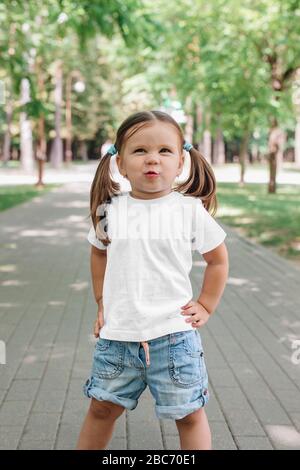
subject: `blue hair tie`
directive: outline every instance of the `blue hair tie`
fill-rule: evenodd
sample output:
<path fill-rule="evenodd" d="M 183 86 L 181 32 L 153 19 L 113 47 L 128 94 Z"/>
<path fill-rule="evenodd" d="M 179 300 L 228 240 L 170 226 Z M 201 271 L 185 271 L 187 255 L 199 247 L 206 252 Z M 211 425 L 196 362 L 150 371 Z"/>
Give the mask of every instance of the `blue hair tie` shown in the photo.
<path fill-rule="evenodd" d="M 193 149 L 193 145 L 189 143 L 185 142 L 184 143 L 183 148 L 187 151 L 189 152 L 192 147 Z"/>
<path fill-rule="evenodd" d="M 117 150 L 114 144 L 112 144 L 107 151 L 107 153 L 111 154 L 112 155 L 116 154 L 117 152 Z"/>

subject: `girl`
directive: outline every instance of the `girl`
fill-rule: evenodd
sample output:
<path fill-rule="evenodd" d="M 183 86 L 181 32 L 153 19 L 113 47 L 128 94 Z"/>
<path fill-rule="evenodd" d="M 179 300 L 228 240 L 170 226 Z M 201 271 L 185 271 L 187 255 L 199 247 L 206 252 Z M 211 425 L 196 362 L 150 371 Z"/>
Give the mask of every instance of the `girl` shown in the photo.
<path fill-rule="evenodd" d="M 91 267 L 93 288 L 98 310 L 93 334 L 99 338 L 95 346 L 91 374 L 84 386 L 84 394 L 92 400 L 80 433 L 77 449 L 105 449 L 112 436 L 115 422 L 125 409 L 134 410 L 141 394 L 148 385 L 155 402 L 155 411 L 158 418 L 175 420 L 179 434 L 181 449 L 211 449 L 211 434 L 204 407 L 209 398 L 207 374 L 201 338 L 196 329 L 204 326 L 220 301 L 228 274 L 228 255 L 224 242 L 225 232 L 208 211 L 216 208 L 216 183 L 212 169 L 200 152 L 184 141 L 182 130 L 173 118 L 164 112 L 154 110 L 132 114 L 123 122 L 117 132 L 116 142 L 101 159 L 91 186 L 90 201 L 90 213 L 92 224 L 88 237 L 91 246 Z M 202 289 L 196 302 L 191 299 L 193 295 L 189 274 L 192 267 L 192 250 L 197 250 L 207 262 Z M 119 184 L 110 178 L 110 157 L 115 154 L 120 174 L 129 180 L 132 190 L 121 194 Z M 184 150 L 189 151 L 191 159 L 190 175 L 185 182 L 175 184 L 175 178 L 182 173 L 184 161 Z"/>

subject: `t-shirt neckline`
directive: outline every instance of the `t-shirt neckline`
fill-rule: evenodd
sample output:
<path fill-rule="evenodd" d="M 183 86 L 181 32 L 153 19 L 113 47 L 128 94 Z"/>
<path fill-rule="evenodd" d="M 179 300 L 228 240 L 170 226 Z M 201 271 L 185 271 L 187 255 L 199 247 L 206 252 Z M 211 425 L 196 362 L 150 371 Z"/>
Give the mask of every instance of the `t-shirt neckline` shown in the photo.
<path fill-rule="evenodd" d="M 153 203 L 157 203 L 168 200 L 173 198 L 176 192 L 177 191 L 172 190 L 171 192 L 166 195 L 156 198 L 148 199 L 144 199 L 136 198 L 131 196 L 129 190 L 128 193 L 128 197 L 130 201 L 138 203 L 143 203 L 148 204 Z"/>

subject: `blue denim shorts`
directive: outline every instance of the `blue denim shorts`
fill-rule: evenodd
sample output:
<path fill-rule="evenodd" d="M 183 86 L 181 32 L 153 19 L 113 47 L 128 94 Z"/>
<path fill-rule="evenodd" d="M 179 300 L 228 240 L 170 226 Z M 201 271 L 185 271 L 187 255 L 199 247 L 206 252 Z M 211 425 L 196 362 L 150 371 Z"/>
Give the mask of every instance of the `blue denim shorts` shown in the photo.
<path fill-rule="evenodd" d="M 109 401 L 122 406 L 127 409 L 132 410 L 137 407 L 139 397 L 148 385 L 155 402 L 155 411 L 158 419 L 180 419 L 204 406 L 209 399 L 208 380 L 201 337 L 196 329 L 168 334 L 148 341 L 150 357 L 150 365 L 146 365 L 146 353 L 140 342 L 128 342 L 99 338 L 95 346 L 91 374 L 83 387 L 83 391 L 86 397 Z"/>

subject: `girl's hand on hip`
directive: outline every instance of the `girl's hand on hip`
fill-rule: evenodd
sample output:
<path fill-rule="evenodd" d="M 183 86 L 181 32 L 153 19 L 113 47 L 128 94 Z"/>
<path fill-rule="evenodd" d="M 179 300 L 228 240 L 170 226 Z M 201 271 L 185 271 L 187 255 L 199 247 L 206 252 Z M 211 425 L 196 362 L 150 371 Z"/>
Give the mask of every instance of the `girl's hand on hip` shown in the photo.
<path fill-rule="evenodd" d="M 180 313 L 183 315 L 189 316 L 188 317 L 185 321 L 192 324 L 192 326 L 196 328 L 201 327 L 207 322 L 210 316 L 210 315 L 207 310 L 203 307 L 203 305 L 198 302 L 193 301 L 190 301 L 180 309 L 184 310 Z"/>
<path fill-rule="evenodd" d="M 98 301 L 98 305 L 97 318 L 94 323 L 94 335 L 95 337 L 99 337 L 99 333 L 101 329 L 104 325 L 103 307 L 102 298 Z"/>

